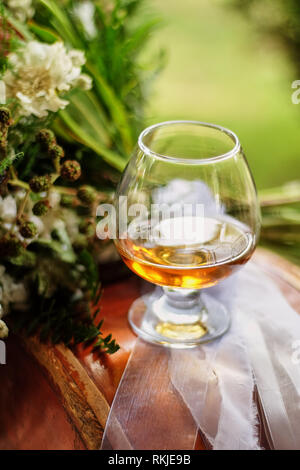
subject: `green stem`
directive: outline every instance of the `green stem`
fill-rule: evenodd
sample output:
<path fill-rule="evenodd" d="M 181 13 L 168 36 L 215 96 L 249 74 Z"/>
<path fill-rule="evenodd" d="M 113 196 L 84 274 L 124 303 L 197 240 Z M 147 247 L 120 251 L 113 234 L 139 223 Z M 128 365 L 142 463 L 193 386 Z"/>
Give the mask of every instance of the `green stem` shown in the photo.
<path fill-rule="evenodd" d="M 17 220 L 21 220 L 20 219 L 22 216 L 26 206 L 30 193 L 30 188 L 28 188 L 20 206 L 17 215 Z"/>
<path fill-rule="evenodd" d="M 55 189 L 58 193 L 63 194 L 67 194 L 75 196 L 77 194 L 77 190 L 73 188 L 66 187 L 60 186 L 55 186 Z M 8 183 L 13 186 L 19 187 L 27 190 L 30 188 L 29 187 L 28 183 L 22 181 L 16 178 L 9 180 Z M 58 174 L 57 177 L 59 176 Z"/>
<path fill-rule="evenodd" d="M 27 190 L 29 189 L 29 187 L 28 183 L 26 183 L 18 179 L 14 179 L 16 178 L 8 180 L 8 182 L 10 185 L 23 188 Z"/>
<path fill-rule="evenodd" d="M 59 186 L 55 186 L 55 189 L 58 193 L 63 194 L 67 194 L 72 196 L 76 196 L 77 192 L 77 190 L 73 188 Z"/>
<path fill-rule="evenodd" d="M 258 192 L 260 203 L 262 207 L 275 206 L 283 204 L 287 204 L 300 202 L 300 183 L 296 182 L 285 185 L 281 187 L 262 190 Z"/>

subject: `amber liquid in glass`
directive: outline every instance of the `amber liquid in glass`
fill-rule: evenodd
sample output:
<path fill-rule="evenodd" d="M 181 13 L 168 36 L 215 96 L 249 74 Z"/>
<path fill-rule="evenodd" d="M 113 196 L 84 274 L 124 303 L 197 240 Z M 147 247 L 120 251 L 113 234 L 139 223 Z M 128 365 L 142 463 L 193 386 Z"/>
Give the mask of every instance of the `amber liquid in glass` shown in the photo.
<path fill-rule="evenodd" d="M 255 243 L 249 228 L 245 225 L 229 217 L 216 218 L 204 218 L 204 233 L 191 240 L 169 240 L 164 238 L 160 231 L 160 223 L 154 230 L 155 236 L 147 239 L 137 238 L 137 233 L 142 234 L 149 226 L 149 222 L 142 222 L 133 226 L 129 225 L 127 238 L 117 240 L 117 246 L 121 256 L 130 269 L 141 277 L 152 283 L 164 286 L 192 289 L 206 288 L 214 285 L 231 274 L 249 259 L 254 249 Z M 186 225 L 186 221 L 182 219 L 181 224 Z M 169 222 L 164 221 L 164 228 Z"/>

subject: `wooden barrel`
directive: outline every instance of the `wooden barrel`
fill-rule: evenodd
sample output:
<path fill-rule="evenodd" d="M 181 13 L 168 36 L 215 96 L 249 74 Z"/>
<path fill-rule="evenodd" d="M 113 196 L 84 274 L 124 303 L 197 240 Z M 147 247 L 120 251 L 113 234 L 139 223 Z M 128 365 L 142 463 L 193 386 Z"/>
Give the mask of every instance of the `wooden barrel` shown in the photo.
<path fill-rule="evenodd" d="M 135 341 L 135 337 L 128 325 L 127 314 L 130 305 L 140 294 L 144 282 L 134 276 L 128 279 L 106 286 L 101 302 L 100 316 L 104 319 L 104 334 L 111 332 L 121 346 L 120 350 L 112 356 L 96 353 L 90 349 L 79 346 L 72 350 L 61 345 L 55 346 L 40 343 L 36 338 L 22 339 L 11 334 L 7 342 L 7 365 L 0 365 L 0 449 L 96 449 L 100 447 L 106 421 L 113 398 Z M 293 308 L 300 313 L 300 268 L 267 250 L 258 249 L 253 258 L 256 263 L 263 268 L 275 282 Z M 196 447 L 204 449 L 205 445 L 200 436 Z"/>

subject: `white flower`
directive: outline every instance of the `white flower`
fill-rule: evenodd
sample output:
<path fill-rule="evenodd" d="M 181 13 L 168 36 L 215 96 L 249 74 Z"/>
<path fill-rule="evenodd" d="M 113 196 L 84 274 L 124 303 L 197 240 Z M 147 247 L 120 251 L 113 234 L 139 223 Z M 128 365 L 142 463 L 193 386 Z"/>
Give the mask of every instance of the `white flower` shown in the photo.
<path fill-rule="evenodd" d="M 16 218 L 17 212 L 17 208 L 16 201 L 13 196 L 10 195 L 3 198 L 0 195 L 0 218 L 1 218 L 3 222 L 8 222 L 8 223 L 12 222 Z"/>
<path fill-rule="evenodd" d="M 4 321 L 2 320 L 0 320 L 0 339 L 3 339 L 7 337 L 9 332 L 8 328 Z"/>
<path fill-rule="evenodd" d="M 65 223 L 66 229 L 72 243 L 75 240 L 79 233 L 79 229 L 80 219 L 76 213 L 72 210 L 68 209 L 64 209 L 62 212 L 62 216 Z"/>
<path fill-rule="evenodd" d="M 16 18 L 22 22 L 24 22 L 28 19 L 32 18 L 34 15 L 34 10 L 32 7 L 32 0 L 6 0 L 6 4 L 8 8 L 9 8 Z"/>
<path fill-rule="evenodd" d="M 6 88 L 5 84 L 3 80 L 0 80 L 0 103 L 1 105 L 6 104 Z"/>
<path fill-rule="evenodd" d="M 82 25 L 84 29 L 87 36 L 92 39 L 97 35 L 97 31 L 94 19 L 95 6 L 90 0 L 85 0 L 75 5 L 73 10 L 75 15 Z"/>
<path fill-rule="evenodd" d="M 59 96 L 61 93 L 69 91 L 81 77 L 81 67 L 74 63 L 83 65 L 84 59 L 82 52 L 73 50 L 67 53 L 63 43 L 59 41 L 51 45 L 38 42 L 39 41 L 31 41 L 26 44 L 16 53 L 9 54 L 9 61 L 12 70 L 7 70 L 3 78 L 6 85 L 6 92 L 7 98 L 16 98 L 19 105 L 18 112 L 20 116 L 25 116 L 34 115 L 41 118 L 47 116 L 48 111 L 56 112 L 66 107 L 68 102 Z"/>
<path fill-rule="evenodd" d="M 19 202 L 23 200 L 26 195 L 26 190 L 24 189 L 19 189 L 14 193 L 14 197 L 17 202 Z"/>
<path fill-rule="evenodd" d="M 48 200 L 50 205 L 52 209 L 54 209 L 58 208 L 61 198 L 60 194 L 56 191 L 51 190 L 49 193 Z"/>

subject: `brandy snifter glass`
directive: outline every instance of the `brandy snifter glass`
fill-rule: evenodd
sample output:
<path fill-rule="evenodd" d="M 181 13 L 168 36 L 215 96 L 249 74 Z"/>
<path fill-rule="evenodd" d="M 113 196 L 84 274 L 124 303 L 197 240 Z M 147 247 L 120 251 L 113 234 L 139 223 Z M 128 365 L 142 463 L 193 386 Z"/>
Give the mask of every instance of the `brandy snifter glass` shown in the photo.
<path fill-rule="evenodd" d="M 115 206 L 117 218 L 116 247 L 127 266 L 140 277 L 163 288 L 158 288 L 136 300 L 129 310 L 129 321 L 134 331 L 146 341 L 172 347 L 192 347 L 220 336 L 226 332 L 230 325 L 230 312 L 217 299 L 203 300 L 200 291 L 215 285 L 235 272 L 249 260 L 256 246 L 260 227 L 260 214 L 255 185 L 237 136 L 232 132 L 220 126 L 196 121 L 170 121 L 148 127 L 140 135 L 136 149 L 123 174 L 115 195 Z"/>

